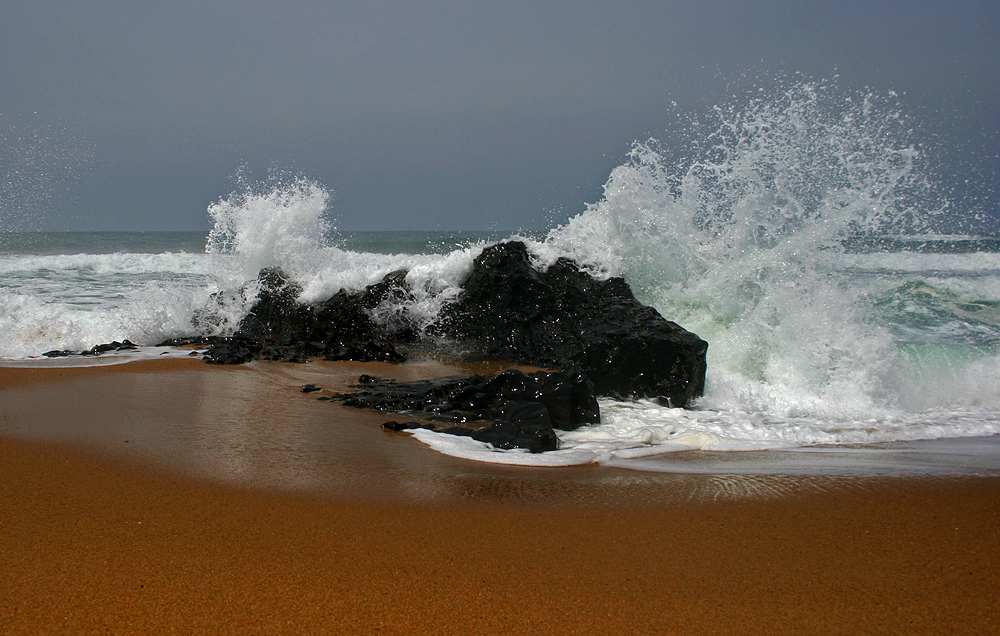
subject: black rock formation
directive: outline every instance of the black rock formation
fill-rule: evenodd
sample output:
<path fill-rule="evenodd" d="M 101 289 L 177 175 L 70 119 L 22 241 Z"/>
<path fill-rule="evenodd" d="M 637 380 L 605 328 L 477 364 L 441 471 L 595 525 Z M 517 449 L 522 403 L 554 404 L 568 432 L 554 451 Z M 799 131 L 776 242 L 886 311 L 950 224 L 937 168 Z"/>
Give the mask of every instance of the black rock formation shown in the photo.
<path fill-rule="evenodd" d="M 404 359 L 370 317 L 367 310 L 382 302 L 382 297 L 393 289 L 385 281 L 362 292 L 339 291 L 330 299 L 315 305 L 302 304 L 297 300 L 302 291 L 301 287 L 288 279 L 279 268 L 268 268 L 261 271 L 258 278 L 259 292 L 255 305 L 242 321 L 232 338 L 209 349 L 205 354 L 206 362 L 222 364 L 242 363 L 257 358 L 287 361 L 298 361 L 319 357 L 330 360 L 382 361 L 399 362 Z"/>
<path fill-rule="evenodd" d="M 428 338 L 447 342 L 472 357 L 563 369 L 578 368 L 588 375 L 598 394 L 624 398 L 650 397 L 684 407 L 704 391 L 706 342 L 637 301 L 622 278 L 597 279 L 564 257 L 543 271 L 533 265 L 524 243 L 513 241 L 487 247 L 476 260 L 459 296 L 445 308 L 438 322 L 428 330 Z M 205 354 L 208 362 L 237 363 L 255 358 L 294 361 L 320 356 L 330 360 L 403 361 L 395 345 L 418 342 L 418 334 L 402 308 L 413 298 L 403 270 L 389 274 L 382 281 L 359 292 L 342 290 L 322 303 L 308 305 L 297 302 L 302 289 L 279 270 L 272 268 L 260 271 L 258 301 L 232 338 L 216 344 Z"/>
<path fill-rule="evenodd" d="M 354 393 L 341 394 L 338 399 L 346 405 L 386 412 L 409 413 L 421 413 L 442 420 L 454 422 L 486 421 L 496 419 L 496 410 L 510 402 L 536 402 L 545 406 L 554 427 L 563 430 L 573 430 L 582 425 L 599 421 L 599 410 L 593 387 L 586 375 L 580 372 L 546 372 L 526 373 L 516 370 L 508 370 L 493 376 L 478 376 L 409 382 L 398 382 L 364 375 L 360 377 Z"/>
<path fill-rule="evenodd" d="M 674 323 L 666 320 L 654 309 L 638 302 L 623 278 L 597 279 L 564 257 L 544 271 L 534 268 L 524 243 L 510 242 L 487 247 L 474 263 L 473 270 L 458 299 L 447 307 L 437 333 L 470 346 L 481 358 L 563 368 L 575 363 L 588 374 L 598 395 L 626 398 L 642 397 L 668 399 L 673 406 L 684 406 L 704 392 L 706 342 Z"/>
<path fill-rule="evenodd" d="M 439 428 L 428 424 L 413 421 L 409 422 L 387 422 L 382 425 L 385 430 L 402 431 L 420 429 L 428 429 L 437 432 L 459 436 L 466 436 L 504 450 L 525 449 L 532 453 L 538 453 L 559 449 L 559 440 L 547 417 L 543 406 L 536 403 L 524 402 L 515 402 L 511 407 L 512 415 L 502 419 L 499 417 L 492 425 L 477 429 L 462 427 Z"/>
<path fill-rule="evenodd" d="M 479 428 L 465 427 L 439 427 L 417 422 L 389 422 L 382 426 L 390 430 L 426 428 L 457 435 L 466 435 L 504 449 L 525 448 L 534 453 L 557 448 L 559 442 L 553 429 L 572 430 L 584 425 L 599 422 L 599 408 L 593 387 L 586 375 L 578 370 L 567 372 L 538 372 L 530 374 L 515 370 L 509 370 L 494 376 L 461 378 L 403 383 L 366 376 L 359 378 L 355 393 L 343 394 L 335 398 L 346 405 L 388 412 L 422 415 L 436 421 L 452 423 L 494 422 L 489 426 Z"/>
<path fill-rule="evenodd" d="M 119 351 L 136 349 L 138 347 L 133 343 L 127 339 L 121 342 L 117 341 L 95 345 L 90 349 L 80 351 L 62 350 L 55 350 L 46 352 L 41 355 L 50 358 L 72 356 L 95 356 L 112 351 Z"/>

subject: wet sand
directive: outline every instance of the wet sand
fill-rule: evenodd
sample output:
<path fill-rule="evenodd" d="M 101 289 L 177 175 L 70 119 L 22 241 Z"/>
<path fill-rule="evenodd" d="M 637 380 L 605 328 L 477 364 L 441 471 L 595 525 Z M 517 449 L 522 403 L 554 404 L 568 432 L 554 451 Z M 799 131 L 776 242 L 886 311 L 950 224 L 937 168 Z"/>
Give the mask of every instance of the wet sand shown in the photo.
<path fill-rule="evenodd" d="M 994 634 L 1000 627 L 1000 479 L 662 476 L 607 468 L 533 469 L 477 464 L 440 456 L 407 436 L 379 431 L 382 415 L 350 410 L 296 390 L 308 381 L 335 390 L 363 372 L 450 375 L 456 369 L 444 366 L 256 365 L 219 369 L 186 359 L 82 369 L 0 371 L 0 633 L 262 633 L 761 634 Z"/>

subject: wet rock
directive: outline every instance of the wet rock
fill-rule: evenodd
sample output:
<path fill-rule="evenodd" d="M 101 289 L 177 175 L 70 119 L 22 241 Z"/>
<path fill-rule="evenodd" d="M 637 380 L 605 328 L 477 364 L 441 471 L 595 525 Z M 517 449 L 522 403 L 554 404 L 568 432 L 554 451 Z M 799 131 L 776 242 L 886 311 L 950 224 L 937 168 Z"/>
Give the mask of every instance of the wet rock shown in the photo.
<path fill-rule="evenodd" d="M 470 357 L 586 372 L 597 394 L 622 398 L 653 398 L 675 406 L 686 406 L 704 392 L 706 342 L 637 301 L 623 278 L 598 279 L 568 259 L 560 259 L 544 270 L 535 267 L 524 243 L 513 241 L 487 247 L 478 258 L 458 297 L 445 307 L 437 323 L 428 329 L 427 344 L 436 346 L 443 342 Z M 404 360 L 395 345 L 421 342 L 420 335 L 403 308 L 414 300 L 404 271 L 393 272 L 363 291 L 341 290 L 324 302 L 306 305 L 298 302 L 302 289 L 277 268 L 262 269 L 257 284 L 258 300 L 229 342 L 214 343 L 205 359 L 220 364 L 238 363 L 258 357 L 270 360 L 301 361 L 312 359 L 398 362 Z"/>
<path fill-rule="evenodd" d="M 469 436 L 479 441 L 488 443 L 497 448 L 508 450 L 518 448 L 526 449 L 530 452 L 536 453 L 558 449 L 558 438 L 553 427 L 548 409 L 541 402 L 522 401 L 508 402 L 499 409 L 497 421 L 491 426 L 472 431 Z"/>
<path fill-rule="evenodd" d="M 422 422 L 386 422 L 382 428 L 395 431 L 424 428 L 454 435 L 468 436 L 502 449 L 522 448 L 534 452 L 553 450 L 559 447 L 555 429 L 570 430 L 599 421 L 599 409 L 592 385 L 583 372 L 539 372 L 530 374 L 515 370 L 509 370 L 497 375 L 402 383 L 365 376 L 360 377 L 355 392 L 335 397 L 345 405 L 382 411 L 418 414 L 440 422 L 460 423 L 493 422 L 483 427 L 459 426 L 438 427 Z"/>
<path fill-rule="evenodd" d="M 404 343 L 412 343 L 418 341 L 418 332 L 404 308 L 416 300 L 406 280 L 407 273 L 405 269 L 387 274 L 379 283 L 367 287 L 358 298 L 358 303 L 379 326 L 379 332 L 381 336 L 393 342 Z"/>
<path fill-rule="evenodd" d="M 203 357 L 205 361 L 211 364 L 228 365 L 245 363 L 254 360 L 261 351 L 260 344 L 250 339 L 238 336 L 226 339 L 222 339 L 207 349 Z"/>
<path fill-rule="evenodd" d="M 186 337 L 170 338 L 159 343 L 155 346 L 162 347 L 206 347 L 222 343 L 227 342 L 228 338 L 221 336 L 196 336 L 194 337 Z"/>
<path fill-rule="evenodd" d="M 366 362 L 371 361 L 394 362 L 405 362 L 405 357 L 399 353 L 391 343 L 368 340 L 357 340 L 350 342 L 340 341 L 333 344 L 323 356 L 325 360 L 332 361 L 349 360 Z"/>
<path fill-rule="evenodd" d="M 551 427 L 562 430 L 573 430 L 583 425 L 599 422 L 601 416 L 593 386 L 582 371 L 525 373 L 517 370 L 508 370 L 494 376 L 478 376 L 409 382 L 397 382 L 363 375 L 355 386 L 357 392 L 338 395 L 337 399 L 346 405 L 386 412 L 423 414 L 442 421 L 465 422 L 509 419 L 509 404 L 524 402 L 536 403 L 544 406 Z"/>
<path fill-rule="evenodd" d="M 398 432 L 419 429 L 424 429 L 435 430 L 435 427 L 431 424 L 414 421 L 399 422 L 395 421 L 387 421 L 381 425 L 382 429 Z"/>
<path fill-rule="evenodd" d="M 446 434 L 469 437 L 503 450 L 524 449 L 532 453 L 537 453 L 559 449 L 559 443 L 546 406 L 539 402 L 519 401 L 506 403 L 496 412 L 497 420 L 491 425 L 479 428 L 461 427 L 438 428 L 430 424 L 413 421 L 403 422 L 387 422 L 382 425 L 383 429 L 397 431 L 425 429 Z"/>
<path fill-rule="evenodd" d="M 303 290 L 301 286 L 290 280 L 279 267 L 264 268 L 259 272 L 257 282 L 259 289 L 256 302 L 249 313 L 241 320 L 237 333 L 242 336 L 261 342 L 277 342 L 290 333 L 300 333 L 308 321 L 309 315 L 308 308 L 297 301 Z"/>
<path fill-rule="evenodd" d="M 623 278 L 597 279 L 564 257 L 544 271 L 534 268 L 524 243 L 510 242 L 490 246 L 476 259 L 473 270 L 457 300 L 446 308 L 437 333 L 464 344 L 480 357 L 561 368 L 576 364 L 589 375 L 598 394 L 624 398 L 658 398 L 675 406 L 684 406 L 704 392 L 706 342 L 637 301 Z"/>
<path fill-rule="evenodd" d="M 297 302 L 303 288 L 288 279 L 280 268 L 268 268 L 260 271 L 257 283 L 259 290 L 257 300 L 229 342 L 215 344 L 206 354 L 206 361 L 218 364 L 237 364 L 257 358 L 275 361 L 299 362 L 311 359 L 400 362 L 405 360 L 368 314 L 368 308 L 395 289 L 390 275 L 381 283 L 363 292 L 339 291 L 326 301 L 316 304 L 304 304 Z"/>
<path fill-rule="evenodd" d="M 138 346 L 127 339 L 121 342 L 117 341 L 95 345 L 90 349 L 81 351 L 59 350 L 48 351 L 41 355 L 50 358 L 72 356 L 95 356 L 112 351 L 119 351 L 136 349 Z"/>

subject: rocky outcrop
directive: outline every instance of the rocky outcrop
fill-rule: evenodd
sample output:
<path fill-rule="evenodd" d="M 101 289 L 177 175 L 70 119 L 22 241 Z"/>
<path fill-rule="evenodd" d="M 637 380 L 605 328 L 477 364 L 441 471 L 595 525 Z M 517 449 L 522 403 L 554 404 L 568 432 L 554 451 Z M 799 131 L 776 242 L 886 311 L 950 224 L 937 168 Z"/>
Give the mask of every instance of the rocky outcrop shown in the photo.
<path fill-rule="evenodd" d="M 704 391 L 706 342 L 637 301 L 623 278 L 596 278 L 566 258 L 546 268 L 535 267 L 524 243 L 514 241 L 488 246 L 474 262 L 473 268 L 458 297 L 446 306 L 434 325 L 420 331 L 403 309 L 415 299 L 403 271 L 394 272 L 362 291 L 341 290 L 323 303 L 299 304 L 302 289 L 275 268 L 260 271 L 256 303 L 232 337 L 201 339 L 208 363 L 230 364 L 259 359 L 296 361 L 319 357 L 330 360 L 403 361 L 397 346 L 445 347 L 451 355 L 558 369 L 530 374 L 510 370 L 495 376 L 402 383 L 362 376 L 354 392 L 334 397 L 346 405 L 420 417 L 422 421 L 388 422 L 383 426 L 390 430 L 425 428 L 484 441 L 498 448 L 524 448 L 536 453 L 558 447 L 556 432 L 600 421 L 597 397 L 652 398 L 674 406 L 687 406 Z"/>
<path fill-rule="evenodd" d="M 42 355 L 49 358 L 73 356 L 97 356 L 104 353 L 137 349 L 137 346 L 127 339 L 121 342 L 115 341 L 108 343 L 98 344 L 89 349 L 80 351 L 70 350 L 54 350 L 43 353 Z"/>
<path fill-rule="evenodd" d="M 361 377 L 354 393 L 341 394 L 334 398 L 349 406 L 421 416 L 434 421 L 453 424 L 469 424 L 477 422 L 493 422 L 488 426 L 437 426 L 420 422 L 388 422 L 382 427 L 394 431 L 426 428 L 449 434 L 468 436 L 504 449 L 523 448 L 535 453 L 556 449 L 559 442 L 554 430 L 573 430 L 583 425 L 599 422 L 600 417 L 596 394 L 587 376 L 579 371 L 526 373 L 515 370 L 509 370 L 494 376 L 462 378 L 403 383 L 366 376 Z"/>
<path fill-rule="evenodd" d="M 597 394 L 625 398 L 643 397 L 656 398 L 676 406 L 684 406 L 704 392 L 706 342 L 637 301 L 622 278 L 597 279 L 567 259 L 560 259 L 544 271 L 534 268 L 524 243 L 510 242 L 489 246 L 475 261 L 473 270 L 458 299 L 447 307 L 436 332 L 464 344 L 483 358 L 562 368 L 575 364 L 589 375 Z"/>
<path fill-rule="evenodd" d="M 395 289 L 384 281 L 361 292 L 340 291 L 326 301 L 313 305 L 299 303 L 297 299 L 302 291 L 301 287 L 289 280 L 279 268 L 269 268 L 261 271 L 258 280 L 259 292 L 253 308 L 241 322 L 233 337 L 208 349 L 204 355 L 207 362 L 219 364 L 231 364 L 245 362 L 256 358 L 294 362 L 319 357 L 329 360 L 343 360 L 399 362 L 404 360 L 382 329 L 372 320 L 368 312 L 384 300 L 384 295 Z M 391 280 L 392 273 L 385 280 Z"/>
<path fill-rule="evenodd" d="M 682 407 L 704 392 L 706 342 L 637 301 L 623 278 L 597 279 L 566 258 L 543 270 L 533 266 L 525 244 L 515 241 L 490 245 L 477 259 L 459 297 L 445 308 L 440 320 L 428 330 L 427 336 L 463 352 L 469 357 L 565 369 L 576 367 L 589 376 L 598 394 L 623 398 L 652 398 Z M 275 268 L 260 272 L 258 301 L 232 338 L 207 350 L 206 357 L 209 362 L 232 363 L 257 358 L 292 361 L 320 357 L 332 360 L 402 361 L 397 345 L 417 342 L 417 331 L 403 313 L 387 313 L 386 308 L 400 307 L 413 298 L 402 271 L 391 273 L 380 282 L 359 292 L 342 290 L 324 302 L 309 306 L 296 302 L 302 290 Z"/>

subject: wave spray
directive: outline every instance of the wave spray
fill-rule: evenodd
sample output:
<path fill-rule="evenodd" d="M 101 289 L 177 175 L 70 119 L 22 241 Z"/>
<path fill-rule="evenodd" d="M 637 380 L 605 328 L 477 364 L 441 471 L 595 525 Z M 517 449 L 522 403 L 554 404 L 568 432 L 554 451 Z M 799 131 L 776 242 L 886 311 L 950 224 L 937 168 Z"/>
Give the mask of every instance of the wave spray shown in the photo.
<path fill-rule="evenodd" d="M 678 117 L 678 125 L 662 138 L 635 144 L 626 162 L 611 173 L 603 199 L 549 234 L 546 243 L 603 273 L 624 276 L 641 299 L 710 342 L 707 391 L 694 413 L 682 414 L 655 408 L 609 405 L 605 438 L 652 444 L 692 434 L 709 435 L 687 444 L 702 448 L 771 448 L 826 443 L 871 442 L 999 432 L 996 413 L 1000 408 L 1000 304 L 1000 260 L 995 253 L 934 254 L 866 249 L 883 237 L 942 238 L 931 234 L 956 214 L 931 178 L 915 129 L 902 112 L 896 94 L 845 90 L 834 82 L 797 81 L 735 104 L 715 107 L 700 117 Z"/>

